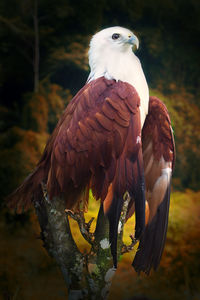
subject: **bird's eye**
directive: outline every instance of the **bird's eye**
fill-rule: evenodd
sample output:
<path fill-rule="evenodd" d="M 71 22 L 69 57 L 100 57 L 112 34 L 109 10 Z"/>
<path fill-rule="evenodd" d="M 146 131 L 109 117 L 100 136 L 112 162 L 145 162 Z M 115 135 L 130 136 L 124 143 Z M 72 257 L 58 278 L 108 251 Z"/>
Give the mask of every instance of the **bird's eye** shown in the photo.
<path fill-rule="evenodd" d="M 113 41 L 114 40 L 117 40 L 120 36 L 120 34 L 118 33 L 114 33 L 112 36 Z"/>

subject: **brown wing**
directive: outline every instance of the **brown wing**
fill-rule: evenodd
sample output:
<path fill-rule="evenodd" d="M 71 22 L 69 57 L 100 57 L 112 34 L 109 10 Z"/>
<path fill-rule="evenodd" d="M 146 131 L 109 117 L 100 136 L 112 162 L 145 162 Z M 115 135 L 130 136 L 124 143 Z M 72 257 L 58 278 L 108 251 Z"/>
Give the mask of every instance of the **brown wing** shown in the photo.
<path fill-rule="evenodd" d="M 49 171 L 47 185 L 50 197 L 62 193 L 67 194 L 66 201 L 66 206 L 71 209 L 79 202 L 80 193 L 89 182 L 95 198 L 104 201 L 104 210 L 109 219 L 110 227 L 110 237 L 111 249 L 114 259 L 114 264 L 117 264 L 116 257 L 117 229 L 123 201 L 123 196 L 126 191 L 135 196 L 136 201 L 136 216 L 137 220 L 136 229 L 136 236 L 140 236 L 144 226 L 145 213 L 144 204 L 144 189 L 140 188 L 144 186 L 142 152 L 141 143 L 137 143 L 138 138 L 141 134 L 140 116 L 139 107 L 140 101 L 135 89 L 127 83 L 112 81 L 101 78 L 91 83 L 84 91 L 78 101 L 71 120 L 68 124 L 61 124 L 53 146 L 51 158 L 51 167 Z M 108 188 L 110 187 L 112 197 L 108 201 Z"/>
<path fill-rule="evenodd" d="M 125 172 L 120 164 L 124 164 L 123 159 L 135 159 L 141 146 L 136 144 L 137 135 L 140 135 L 139 102 L 138 96 L 134 89 L 126 83 L 108 80 L 101 78 L 89 84 L 80 95 L 74 99 L 74 108 L 69 107 L 64 117 L 64 121 L 58 125 L 59 129 L 51 149 L 51 161 L 48 173 L 47 187 L 51 198 L 56 195 L 63 193 L 69 194 L 69 190 L 72 185 L 75 188 L 86 185 L 89 181 L 96 199 L 104 200 L 107 194 L 108 187 L 113 181 L 113 189 L 122 195 L 126 190 L 127 183 L 125 179 L 126 175 L 117 175 L 117 170 L 121 167 L 121 172 Z M 73 207 L 74 203 L 69 201 L 68 196 L 66 206 Z M 69 113 L 73 114 L 70 120 L 65 121 L 69 117 Z M 130 134 L 134 134 L 133 141 L 130 138 Z M 117 180 L 118 184 L 114 184 Z"/>
<path fill-rule="evenodd" d="M 136 229 L 136 234 L 139 238 L 144 227 L 144 198 L 144 184 L 142 150 L 140 141 L 141 131 L 139 106 L 140 102 L 139 98 L 134 88 L 127 83 L 111 80 L 107 80 L 102 77 L 87 84 L 71 101 L 48 142 L 43 155 L 36 169 L 25 181 L 14 194 L 10 196 L 10 206 L 18 206 L 19 212 L 24 206 L 26 207 L 31 203 L 32 195 L 37 198 L 40 191 L 40 185 L 42 181 L 47 183 L 47 188 L 50 199 L 54 196 L 64 195 L 66 202 L 66 208 L 75 210 L 85 198 L 84 193 L 86 187 L 90 186 L 96 199 L 105 200 L 104 211 L 108 216 L 110 223 L 110 239 L 113 256 L 116 256 L 117 228 L 123 200 L 123 195 L 127 191 L 134 196 L 136 207 L 136 216 L 137 220 Z"/>
<path fill-rule="evenodd" d="M 154 270 L 158 267 L 162 254 L 166 236 L 168 221 L 168 216 L 170 197 L 170 187 L 172 171 L 174 167 L 175 153 L 175 148 L 173 134 L 170 119 L 165 105 L 156 97 L 150 97 L 149 110 L 142 132 L 143 153 L 145 181 L 146 185 L 146 200 L 148 201 L 149 209 L 149 218 L 143 235 L 140 242 L 138 251 L 133 262 L 133 266 L 137 272 L 143 271 L 148 274 L 153 266 Z"/>

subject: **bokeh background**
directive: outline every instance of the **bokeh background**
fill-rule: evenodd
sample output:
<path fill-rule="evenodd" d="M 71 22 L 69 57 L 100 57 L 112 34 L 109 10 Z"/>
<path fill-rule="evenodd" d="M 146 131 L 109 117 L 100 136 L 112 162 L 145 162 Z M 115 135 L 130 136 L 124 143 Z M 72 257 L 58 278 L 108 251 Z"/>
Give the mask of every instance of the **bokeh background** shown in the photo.
<path fill-rule="evenodd" d="M 48 137 L 54 128 L 60 115 L 74 94 L 85 84 L 89 71 L 87 59 L 87 51 L 90 38 L 96 31 L 109 26 L 119 25 L 132 29 L 140 39 L 140 49 L 136 52 L 142 63 L 149 85 L 151 95 L 158 95 L 167 105 L 172 121 L 175 136 L 177 155 L 173 184 L 168 235 L 165 249 L 159 270 L 148 277 L 144 276 L 137 277 L 130 265 L 131 257 L 126 255 L 121 261 L 111 289 L 110 299 L 126 299 L 195 300 L 200 299 L 200 124 L 200 104 L 199 100 L 200 88 L 200 4 L 199 0 L 98 0 L 8 0 L 1 0 L 0 5 L 0 173 L 0 229 L 1 233 L 0 248 L 0 299 L 13 300 L 67 299 L 67 293 L 62 276 L 55 262 L 46 253 L 39 238 L 39 227 L 33 210 L 21 215 L 13 215 L 6 207 L 4 198 L 19 185 L 34 167 L 40 157 Z M 91 212 L 95 213 L 96 203 L 92 201 Z M 130 224 L 127 230 L 133 229 Z"/>

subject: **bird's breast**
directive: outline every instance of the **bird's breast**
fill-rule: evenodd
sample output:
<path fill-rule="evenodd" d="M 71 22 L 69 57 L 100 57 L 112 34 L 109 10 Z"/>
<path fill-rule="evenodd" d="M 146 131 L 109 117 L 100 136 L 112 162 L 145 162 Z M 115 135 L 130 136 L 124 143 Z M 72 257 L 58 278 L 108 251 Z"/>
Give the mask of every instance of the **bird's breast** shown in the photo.
<path fill-rule="evenodd" d="M 129 83 L 130 84 L 135 88 L 140 98 L 140 107 L 141 123 L 141 127 L 142 129 L 147 113 L 148 115 L 149 97 L 149 90 L 145 76 L 141 65 L 139 60 L 135 55 L 135 59 L 128 63 L 128 61 L 124 70 L 127 70 L 122 73 L 122 77 L 119 76 L 118 79 Z"/>

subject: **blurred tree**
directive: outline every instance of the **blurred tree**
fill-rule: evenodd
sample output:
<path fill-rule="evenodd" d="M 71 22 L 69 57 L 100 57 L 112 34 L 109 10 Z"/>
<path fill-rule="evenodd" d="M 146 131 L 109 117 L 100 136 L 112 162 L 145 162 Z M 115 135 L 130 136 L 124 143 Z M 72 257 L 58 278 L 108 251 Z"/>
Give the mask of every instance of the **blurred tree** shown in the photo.
<path fill-rule="evenodd" d="M 60 41 L 58 37 L 58 33 L 60 25 L 54 26 L 61 23 L 65 27 L 65 23 L 60 22 L 59 18 L 64 19 L 68 13 L 65 2 L 64 0 L 62 8 L 64 13 L 58 12 L 57 17 L 55 14 L 54 5 L 56 8 L 56 3 L 54 0 L 48 1 L 42 0 L 39 4 L 37 0 L 20 1 L 14 0 L 9 5 L 13 7 L 13 10 L 9 10 L 7 2 L 4 0 L 0 8 L 0 21 L 1 25 L 0 34 L 0 38 L 3 42 L 0 48 L 0 57 L 1 63 L 0 74 L 0 78 L 2 78 L 1 91 L 1 100 L 4 105 L 12 105 L 15 103 L 23 105 L 21 98 L 24 92 L 34 90 L 34 92 L 38 92 L 39 86 L 39 80 L 44 78 L 49 75 L 45 70 L 45 66 L 49 64 L 48 56 L 53 50 L 59 46 Z M 39 72 L 39 59 L 41 62 L 41 72 Z M 61 41 L 64 40 L 63 44 L 67 41 L 61 37 Z M 58 22 L 55 22 L 56 17 Z"/>
<path fill-rule="evenodd" d="M 49 80 L 44 80 L 40 85 L 40 92 L 32 94 L 33 93 L 28 93 L 24 95 L 25 99 L 25 104 L 23 107 L 21 119 L 21 127 L 27 130 L 32 130 L 39 133 L 39 132 L 44 133 L 46 132 L 51 133 L 55 127 L 57 123 L 60 116 L 71 99 L 72 97 L 69 90 L 65 90 L 61 87 L 55 84 L 50 84 Z"/>
<path fill-rule="evenodd" d="M 20 185 L 23 180 L 30 172 L 34 168 L 40 157 L 48 136 L 46 133 L 37 133 L 31 130 L 27 131 L 21 129 L 17 127 L 13 127 L 5 132 L 4 134 L 1 134 L 0 141 L 0 159 L 1 163 L 0 168 L 0 187 L 1 193 L 0 197 L 3 199 L 7 194 L 12 192 L 16 187 Z"/>
<path fill-rule="evenodd" d="M 37 0 L 30 0 L 28 1 L 21 1 L 18 6 L 15 5 L 19 14 L 6 16 L 0 14 L 0 21 L 3 26 L 7 28 L 5 29 L 11 32 L 9 35 L 13 36 L 13 41 L 20 40 L 20 44 L 17 43 L 16 46 L 18 51 L 32 67 L 34 76 L 34 91 L 37 92 L 39 84 L 39 39 L 38 16 L 38 4 Z M 30 21 L 32 19 L 33 23 L 32 25 Z M 29 16 L 29 18 L 26 17 Z"/>

